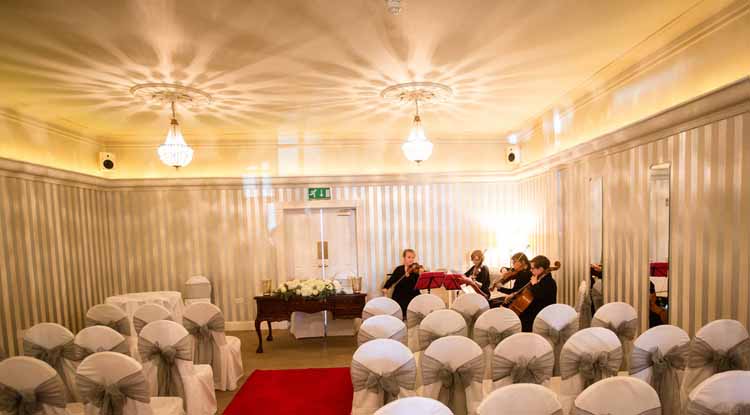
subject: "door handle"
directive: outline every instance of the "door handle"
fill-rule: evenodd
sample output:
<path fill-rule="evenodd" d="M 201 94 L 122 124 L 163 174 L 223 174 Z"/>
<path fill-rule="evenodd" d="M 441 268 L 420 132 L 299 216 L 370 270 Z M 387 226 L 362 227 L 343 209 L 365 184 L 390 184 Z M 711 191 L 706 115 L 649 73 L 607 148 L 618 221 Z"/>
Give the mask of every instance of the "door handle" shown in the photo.
<path fill-rule="evenodd" d="M 328 241 L 317 241 L 317 259 L 320 260 L 327 260 L 328 258 Z"/>

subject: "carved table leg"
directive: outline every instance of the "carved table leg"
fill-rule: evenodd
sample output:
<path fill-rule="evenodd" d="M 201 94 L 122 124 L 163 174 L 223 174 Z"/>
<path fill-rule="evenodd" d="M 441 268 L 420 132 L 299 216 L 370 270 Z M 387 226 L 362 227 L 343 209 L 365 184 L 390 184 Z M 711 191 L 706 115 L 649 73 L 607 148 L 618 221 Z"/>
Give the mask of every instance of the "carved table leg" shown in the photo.
<path fill-rule="evenodd" d="M 261 320 L 257 319 L 256 319 L 255 323 L 255 327 L 258 338 L 259 344 L 256 353 L 263 353 L 262 339 L 261 328 Z"/>
<path fill-rule="evenodd" d="M 268 321 L 267 322 L 269 334 L 267 338 L 267 341 L 273 341 L 272 331 L 271 326 L 271 322 L 270 320 Z"/>

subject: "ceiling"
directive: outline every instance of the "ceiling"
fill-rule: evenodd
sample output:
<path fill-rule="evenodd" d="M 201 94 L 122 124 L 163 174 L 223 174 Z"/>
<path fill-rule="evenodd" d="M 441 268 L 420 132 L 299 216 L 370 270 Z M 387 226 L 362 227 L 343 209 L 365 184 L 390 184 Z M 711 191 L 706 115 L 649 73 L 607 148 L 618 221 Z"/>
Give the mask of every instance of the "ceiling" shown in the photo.
<path fill-rule="evenodd" d="M 413 108 L 400 108 L 379 98 L 382 89 L 392 84 L 413 81 L 430 81 L 448 84 L 456 94 L 449 102 L 422 109 L 427 136 L 434 140 L 497 140 L 540 112 L 691 7 L 694 0 L 460 0 L 406 0 L 400 16 L 389 15 L 383 0 L 163 1 L 55 1 L 19 0 L 0 3 L 0 106 L 5 112 L 35 118 L 109 145 L 160 144 L 170 122 L 167 109 L 149 105 L 131 96 L 128 89 L 140 82 L 175 82 L 205 90 L 215 98 L 211 106 L 198 111 L 177 108 L 187 142 L 219 143 L 232 141 L 403 140 L 407 135 Z"/>

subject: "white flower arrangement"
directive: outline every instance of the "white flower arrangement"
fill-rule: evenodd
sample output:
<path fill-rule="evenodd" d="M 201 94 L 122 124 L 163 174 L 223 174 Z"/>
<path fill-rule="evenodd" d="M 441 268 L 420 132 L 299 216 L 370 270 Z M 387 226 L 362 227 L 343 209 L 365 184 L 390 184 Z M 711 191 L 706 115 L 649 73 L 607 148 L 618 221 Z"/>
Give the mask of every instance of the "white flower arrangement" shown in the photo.
<path fill-rule="evenodd" d="M 302 280 L 294 279 L 283 283 L 276 289 L 275 294 L 282 297 L 286 300 L 295 296 L 300 296 L 304 298 L 321 299 L 338 292 L 342 292 L 342 286 L 338 281 L 334 280 L 308 279 Z"/>

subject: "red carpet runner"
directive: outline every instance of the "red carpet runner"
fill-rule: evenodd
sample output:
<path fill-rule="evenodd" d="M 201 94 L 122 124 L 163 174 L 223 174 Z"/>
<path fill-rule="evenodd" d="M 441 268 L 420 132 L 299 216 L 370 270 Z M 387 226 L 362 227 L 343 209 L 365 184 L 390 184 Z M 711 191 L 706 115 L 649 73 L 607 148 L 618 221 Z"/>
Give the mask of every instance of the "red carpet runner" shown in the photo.
<path fill-rule="evenodd" d="M 224 415 L 264 415 L 287 414 L 322 415 L 350 415 L 353 393 L 349 368 L 327 368 L 325 369 L 263 370 L 255 370 L 238 392 L 224 412 Z"/>

